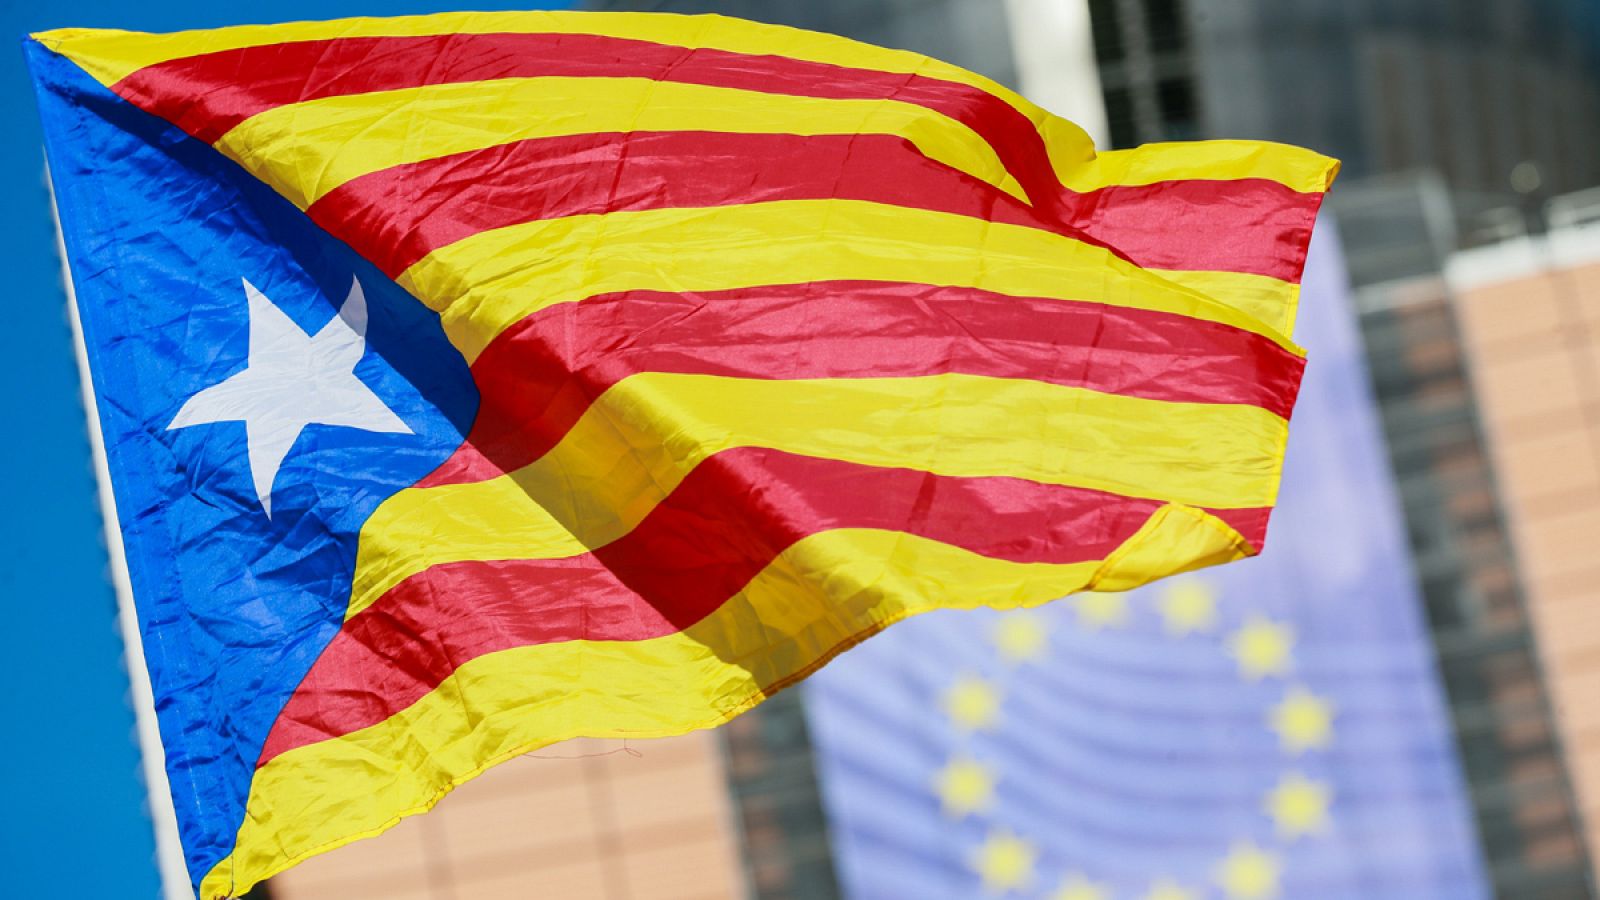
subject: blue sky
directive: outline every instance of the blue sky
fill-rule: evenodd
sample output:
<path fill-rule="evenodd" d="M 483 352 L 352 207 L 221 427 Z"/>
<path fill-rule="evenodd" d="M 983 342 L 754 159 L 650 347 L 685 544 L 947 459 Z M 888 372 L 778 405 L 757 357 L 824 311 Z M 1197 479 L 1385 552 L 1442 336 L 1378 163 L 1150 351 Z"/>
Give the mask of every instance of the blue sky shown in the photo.
<path fill-rule="evenodd" d="M 41 131 L 19 46 L 0 55 L 0 78 L 6 135 L 0 143 L 0 170 L 7 178 L 0 208 L 0 245 L 4 248 L 9 326 L 0 330 L 0 414 L 8 439 L 0 443 L 0 471 L 13 473 L 0 487 L 1 600 L 8 626 L 0 632 L 10 689 L 0 693 L 0 763 L 7 774 L 6 808 L 0 814 L 0 846 L 5 847 L 5 894 L 25 900 L 60 895 L 127 898 L 154 897 L 158 891 L 127 688 L 87 448 L 87 440 L 44 184 Z M 68 26 L 162 31 L 349 15 L 395 15 L 449 9 L 448 4 L 402 1 L 356 2 L 289 0 L 220 4 L 198 0 L 159 0 L 144 4 L 82 0 L 0 0 L 1 31 L 18 41 L 29 32 Z M 564 6 L 536 0 L 510 3 L 474 1 L 464 6 L 479 9 Z"/>

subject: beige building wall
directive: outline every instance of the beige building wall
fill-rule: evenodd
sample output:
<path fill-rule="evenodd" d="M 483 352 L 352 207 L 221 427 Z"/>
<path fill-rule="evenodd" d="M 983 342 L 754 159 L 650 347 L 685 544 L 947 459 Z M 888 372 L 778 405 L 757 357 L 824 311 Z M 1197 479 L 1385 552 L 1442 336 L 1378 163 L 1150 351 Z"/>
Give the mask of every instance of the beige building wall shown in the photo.
<path fill-rule="evenodd" d="M 737 843 L 719 745 L 713 732 L 698 732 L 678 738 L 647 741 L 572 741 L 502 764 L 451 793 L 430 813 L 407 819 L 385 834 L 317 857 L 270 881 L 271 900 L 654 900 L 723 900 L 744 895 Z"/>
<path fill-rule="evenodd" d="M 1600 859 L 1600 227 L 1558 229 L 1548 241 L 1517 241 L 1458 255 L 1448 268 L 1482 425 L 1489 443 L 1526 590 L 1527 599 L 1578 802 L 1587 826 L 1590 858 Z"/>

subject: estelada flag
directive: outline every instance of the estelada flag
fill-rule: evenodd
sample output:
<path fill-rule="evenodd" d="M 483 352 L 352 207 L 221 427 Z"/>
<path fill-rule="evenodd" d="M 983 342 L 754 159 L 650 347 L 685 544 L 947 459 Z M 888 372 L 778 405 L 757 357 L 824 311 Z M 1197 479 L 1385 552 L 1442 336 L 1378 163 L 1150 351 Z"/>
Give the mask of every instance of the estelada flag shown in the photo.
<path fill-rule="evenodd" d="M 1098 153 L 1082 131 L 988 80 L 919 55 L 725 18 L 630 14 L 477 13 L 236 28 L 166 35 L 73 29 L 37 34 L 30 44 L 63 234 L 187 862 L 205 900 L 233 895 L 308 856 L 384 830 L 495 763 L 572 736 L 662 736 L 721 724 L 893 622 L 933 608 L 1032 605 L 1080 590 L 1117 590 L 1261 549 L 1304 357 L 1290 336 L 1302 259 L 1334 161 L 1291 147 L 1228 140 Z"/>

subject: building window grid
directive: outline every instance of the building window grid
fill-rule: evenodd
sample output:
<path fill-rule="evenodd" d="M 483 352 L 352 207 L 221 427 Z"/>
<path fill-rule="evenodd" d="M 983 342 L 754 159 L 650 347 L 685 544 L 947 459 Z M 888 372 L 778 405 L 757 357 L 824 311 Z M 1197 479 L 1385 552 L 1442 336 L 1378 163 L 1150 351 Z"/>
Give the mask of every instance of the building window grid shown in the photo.
<path fill-rule="evenodd" d="M 733 808 L 738 820 L 750 900 L 835 900 L 842 895 L 834 865 L 803 700 L 804 690 L 789 690 L 775 695 L 719 730 Z"/>
<path fill-rule="evenodd" d="M 1202 136 L 1201 118 L 1191 59 L 1188 54 L 1189 39 L 1184 0 L 1090 0 L 1091 29 L 1100 70 L 1112 145 L 1118 149 L 1153 141 L 1193 139 Z"/>
<path fill-rule="evenodd" d="M 1458 504 L 1457 496 L 1492 483 L 1492 472 L 1473 410 L 1470 379 L 1461 358 L 1453 316 L 1443 293 L 1435 299 L 1394 309 L 1370 303 L 1361 324 L 1434 641 L 1481 840 L 1497 894 L 1508 897 L 1589 898 L 1588 868 L 1576 811 L 1533 646 L 1526 610 L 1514 574 L 1515 563 L 1496 498 Z"/>

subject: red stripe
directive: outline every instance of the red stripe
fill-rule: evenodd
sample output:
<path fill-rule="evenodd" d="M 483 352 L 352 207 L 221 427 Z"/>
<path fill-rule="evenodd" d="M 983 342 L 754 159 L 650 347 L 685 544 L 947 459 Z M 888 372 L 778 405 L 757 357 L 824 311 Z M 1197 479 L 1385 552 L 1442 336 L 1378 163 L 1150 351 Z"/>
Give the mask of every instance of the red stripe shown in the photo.
<path fill-rule="evenodd" d="M 772 379 L 902 377 L 949 373 L 1028 379 L 1158 400 L 1256 405 L 1287 418 L 1295 399 L 1305 361 L 1262 336 L 1225 325 L 1166 313 L 1090 303 L 1005 296 L 972 289 L 902 283 L 818 282 L 691 294 L 633 292 L 602 296 L 541 311 L 500 334 L 471 368 L 481 396 L 478 418 L 463 447 L 418 486 L 485 480 L 515 470 L 539 458 L 566 434 L 595 398 L 617 382 L 640 372 L 676 372 Z"/>
<path fill-rule="evenodd" d="M 1208 511 L 1234 529 L 1250 546 L 1258 554 L 1264 547 L 1272 507 L 1249 509 L 1213 509 Z"/>
<path fill-rule="evenodd" d="M 350 243 L 393 278 L 434 250 L 480 232 L 531 221 L 633 210 L 709 207 L 775 201 L 842 198 L 919 208 L 1045 229 L 1102 244 L 1078 230 L 1050 222 L 1013 197 L 980 180 L 923 156 L 906 138 L 881 134 L 798 135 L 703 132 L 635 132 L 587 134 L 521 141 L 390 168 L 356 178 L 324 196 L 307 211 L 313 221 Z"/>
<path fill-rule="evenodd" d="M 838 528 L 878 528 L 910 532 L 1000 559 L 1062 563 L 1102 559 L 1133 534 L 1161 503 L 1004 477 L 957 478 L 904 469 L 876 468 L 755 448 L 739 448 L 712 456 L 701 464 L 628 535 L 594 552 L 562 560 L 473 561 L 435 566 L 403 582 L 345 623 L 288 702 L 264 744 L 260 765 L 290 749 L 381 722 L 421 698 L 463 663 L 482 655 L 516 647 L 575 640 L 636 641 L 673 634 L 703 619 L 743 588 L 782 551 L 807 535 Z M 818 604 L 818 615 L 826 615 L 820 596 L 796 590 L 793 602 Z"/>
<path fill-rule="evenodd" d="M 1047 230 L 1102 246 L 1143 267 L 1247 272 L 1291 279 L 1299 274 L 1288 251 L 1308 242 L 1316 211 L 1281 203 L 1282 185 L 1258 179 L 1233 182 L 1185 181 L 1150 186 L 1109 188 L 1073 198 L 1075 207 L 1093 212 L 1082 221 L 1067 224 L 1046 217 L 992 185 L 923 156 L 909 140 L 893 135 L 798 135 L 689 132 L 631 132 L 576 135 L 520 141 L 389 168 L 358 177 L 322 197 L 307 211 L 315 222 L 350 243 L 393 278 L 435 249 L 484 231 L 536 220 L 644 209 L 691 208 L 774 201 L 839 198 L 925 209 Z M 1251 234 L 1251 240 L 1220 239 L 1222 235 Z"/>
<path fill-rule="evenodd" d="M 519 34 L 458 34 L 433 36 L 344 38 L 240 48 L 163 62 L 131 73 L 114 87 L 122 96 L 211 143 L 247 117 L 281 105 L 340 95 L 499 78 L 550 76 L 633 77 L 829 99 L 889 99 L 920 105 L 965 124 L 990 145 L 1045 219 L 1084 232 L 1162 268 L 1245 271 L 1298 282 L 1311 225 L 1322 194 L 1301 194 L 1268 180 L 1169 182 L 1077 194 L 1062 187 L 1038 131 L 1023 113 L 1000 98 L 973 86 L 921 76 L 846 67 L 769 55 L 753 55 L 591 35 Z"/>
<path fill-rule="evenodd" d="M 1313 230 L 1324 194 L 1300 194 L 1275 181 L 1263 179 L 1231 180 L 1182 180 L 1143 185 L 1114 186 L 1074 196 L 1069 204 L 1072 214 L 1069 223 L 1100 243 L 1107 244 L 1141 266 L 1154 269 L 1237 272 L 1264 276 L 1299 284 Z"/>

